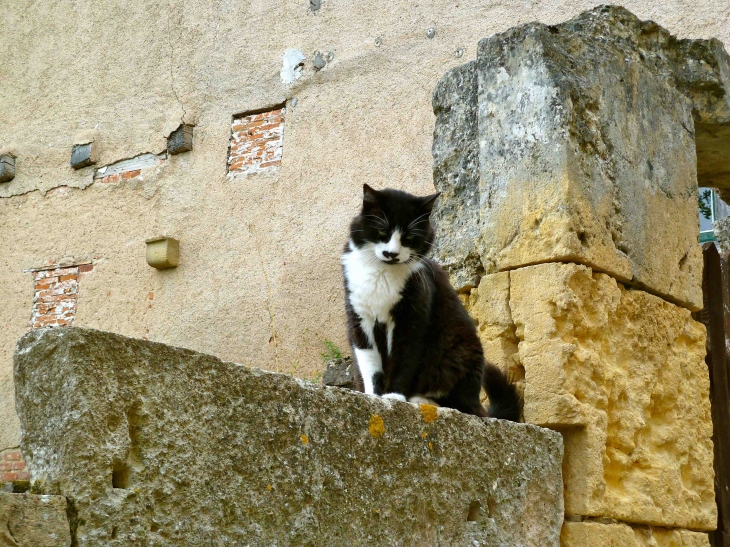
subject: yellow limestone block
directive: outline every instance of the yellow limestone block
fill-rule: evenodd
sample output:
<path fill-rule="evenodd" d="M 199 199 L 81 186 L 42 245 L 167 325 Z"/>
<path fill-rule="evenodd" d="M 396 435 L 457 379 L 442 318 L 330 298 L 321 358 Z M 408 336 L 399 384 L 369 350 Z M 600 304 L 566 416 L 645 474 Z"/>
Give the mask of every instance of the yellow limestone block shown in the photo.
<path fill-rule="evenodd" d="M 561 534 L 561 547 L 709 547 L 709 539 L 707 534 L 685 530 L 673 530 L 660 528 L 642 527 L 633 527 L 623 523 L 607 524 L 592 522 L 564 522 Z"/>
<path fill-rule="evenodd" d="M 705 327 L 691 319 L 690 311 L 640 290 L 628 290 L 609 276 L 575 264 L 550 263 L 485 276 L 470 298 L 469 309 L 475 318 L 488 357 L 509 370 L 524 370 L 524 415 L 527 422 L 555 429 L 563 433 L 565 450 L 563 469 L 566 515 L 607 517 L 645 525 L 711 530 L 716 524 L 708 371 L 705 362 Z"/>

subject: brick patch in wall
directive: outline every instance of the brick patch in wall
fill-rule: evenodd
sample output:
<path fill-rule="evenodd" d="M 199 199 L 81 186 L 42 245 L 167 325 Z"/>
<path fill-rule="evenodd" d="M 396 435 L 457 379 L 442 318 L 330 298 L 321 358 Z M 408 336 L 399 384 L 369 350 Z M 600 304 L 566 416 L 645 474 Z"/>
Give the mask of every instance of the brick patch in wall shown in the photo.
<path fill-rule="evenodd" d="M 93 267 L 92 263 L 72 266 L 32 271 L 34 282 L 34 294 L 31 324 L 32 328 L 40 328 L 72 325 L 76 314 L 78 291 L 79 273 L 89 272 Z"/>
<path fill-rule="evenodd" d="M 9 482 L 21 480 L 29 480 L 30 475 L 25 462 L 19 449 L 17 448 L 11 448 L 0 452 L 0 482 Z"/>
<path fill-rule="evenodd" d="M 252 114 L 244 114 L 233 118 L 231 139 L 228 162 L 228 171 L 230 175 L 258 173 L 279 166 L 282 158 L 285 108 L 281 107 L 270 111 Z"/>
<path fill-rule="evenodd" d="M 102 167 L 96 170 L 94 174 L 95 181 L 103 183 L 113 183 L 140 177 L 143 169 L 151 168 L 160 164 L 167 159 L 167 152 L 157 154 L 147 153 L 128 159 L 119 161 Z"/>

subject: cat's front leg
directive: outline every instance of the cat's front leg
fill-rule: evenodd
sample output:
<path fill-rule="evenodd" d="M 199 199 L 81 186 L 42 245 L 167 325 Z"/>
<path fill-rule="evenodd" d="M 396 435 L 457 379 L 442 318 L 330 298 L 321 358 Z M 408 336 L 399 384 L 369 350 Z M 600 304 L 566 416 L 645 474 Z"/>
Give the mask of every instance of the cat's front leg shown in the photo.
<path fill-rule="evenodd" d="M 377 349 L 371 348 L 361 348 L 353 347 L 359 371 L 363 381 L 364 393 L 372 395 L 382 395 L 384 388 L 384 376 L 381 357 Z"/>

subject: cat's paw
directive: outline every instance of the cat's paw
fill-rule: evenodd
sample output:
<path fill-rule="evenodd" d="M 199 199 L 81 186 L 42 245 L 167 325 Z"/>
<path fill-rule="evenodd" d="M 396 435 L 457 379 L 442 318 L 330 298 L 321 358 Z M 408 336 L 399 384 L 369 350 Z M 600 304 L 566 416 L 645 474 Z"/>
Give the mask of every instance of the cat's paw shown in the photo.
<path fill-rule="evenodd" d="M 434 406 L 439 407 L 440 405 L 433 400 L 429 398 L 420 396 L 413 396 L 408 399 L 408 403 L 419 404 L 425 404 Z"/>
<path fill-rule="evenodd" d="M 387 393 L 382 395 L 382 398 L 401 401 L 405 402 L 406 401 L 406 397 L 402 394 L 398 393 Z"/>

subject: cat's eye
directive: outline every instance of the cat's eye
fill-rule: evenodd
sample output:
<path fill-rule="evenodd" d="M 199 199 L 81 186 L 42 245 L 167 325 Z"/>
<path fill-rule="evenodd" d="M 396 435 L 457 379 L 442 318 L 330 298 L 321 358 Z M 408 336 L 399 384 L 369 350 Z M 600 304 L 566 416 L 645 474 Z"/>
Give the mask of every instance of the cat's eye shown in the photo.
<path fill-rule="evenodd" d="M 382 230 L 379 230 L 378 233 L 380 237 L 387 237 L 387 232 Z"/>

